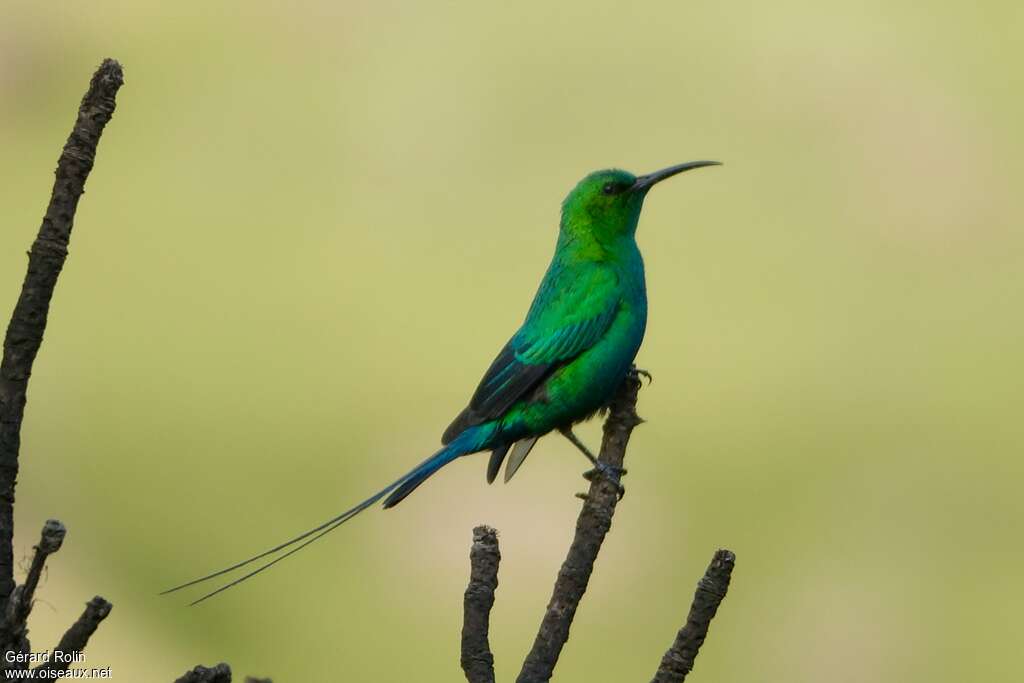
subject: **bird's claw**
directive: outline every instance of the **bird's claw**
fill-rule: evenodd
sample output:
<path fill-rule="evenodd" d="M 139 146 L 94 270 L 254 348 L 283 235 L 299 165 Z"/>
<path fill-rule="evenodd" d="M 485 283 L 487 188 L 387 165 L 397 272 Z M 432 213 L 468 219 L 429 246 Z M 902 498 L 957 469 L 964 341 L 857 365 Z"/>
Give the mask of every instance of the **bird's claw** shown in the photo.
<path fill-rule="evenodd" d="M 653 381 L 653 376 L 649 371 L 633 366 L 630 371 L 630 373 L 634 378 L 638 380 L 642 377 L 647 379 L 648 383 L 648 387 Z"/>
<path fill-rule="evenodd" d="M 627 474 L 627 469 L 604 463 L 598 462 L 594 468 L 585 472 L 583 476 L 586 480 L 592 482 L 599 477 L 603 478 L 610 482 L 616 486 L 619 500 L 623 498 L 625 494 L 625 489 L 621 482 L 621 477 Z"/>

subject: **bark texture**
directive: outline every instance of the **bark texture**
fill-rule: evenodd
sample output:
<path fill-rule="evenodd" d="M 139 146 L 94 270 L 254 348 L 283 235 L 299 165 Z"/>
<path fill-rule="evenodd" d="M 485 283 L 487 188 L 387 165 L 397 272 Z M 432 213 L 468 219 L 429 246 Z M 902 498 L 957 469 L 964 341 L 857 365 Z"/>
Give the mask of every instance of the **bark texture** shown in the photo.
<path fill-rule="evenodd" d="M 471 569 L 470 580 L 464 596 L 464 614 L 461 649 L 461 665 L 469 683 L 494 683 L 494 658 L 489 646 L 489 618 L 491 609 L 494 604 L 500 555 L 496 530 L 487 526 L 479 526 L 473 529 L 473 543 L 470 554 Z"/>
<path fill-rule="evenodd" d="M 558 574 L 552 594 L 533 645 L 524 662 L 516 683 L 543 683 L 549 681 L 569 635 L 571 625 L 589 582 L 596 559 L 623 491 L 618 482 L 603 472 L 625 471 L 622 467 L 632 430 L 643 421 L 635 413 L 641 375 L 650 375 L 634 368 L 610 403 L 598 462 L 606 469 L 588 473 L 591 484 L 588 494 L 577 494 L 584 500 L 571 546 Z M 488 642 L 489 617 L 493 604 L 500 558 L 496 530 L 480 525 L 474 529 L 474 542 L 471 551 L 471 578 L 466 592 L 462 639 L 462 666 L 469 683 L 494 683 L 494 658 Z M 725 596 L 736 556 L 729 550 L 718 550 L 698 586 L 687 621 L 664 656 L 652 683 L 680 683 L 692 668 L 699 649 L 707 634 L 710 623 Z"/>
<path fill-rule="evenodd" d="M 13 512 L 20 446 L 20 433 L 26 402 L 27 388 L 33 364 L 43 339 L 51 299 L 66 258 L 77 206 L 93 164 L 100 137 L 115 108 L 115 97 L 123 82 L 122 68 L 115 60 L 106 59 L 94 74 L 80 105 L 76 121 L 58 162 L 50 201 L 37 236 L 29 251 L 27 273 L 5 336 L 0 372 L 0 604 L 5 604 L 14 589 L 12 538 L 13 534 Z"/>
<path fill-rule="evenodd" d="M 663 657 L 652 683 L 681 683 L 693 668 L 695 659 L 707 635 L 710 624 L 727 592 L 736 558 L 732 551 L 721 549 L 716 552 L 702 579 L 698 583 L 686 623 L 679 631 L 675 640 Z"/>
<path fill-rule="evenodd" d="M 88 602 L 82 614 L 74 624 L 67 630 L 54 651 L 64 653 L 81 652 L 86 646 L 90 638 L 95 632 L 100 624 L 110 613 L 113 605 L 97 595 Z M 50 672 L 65 671 L 69 668 L 70 662 L 58 662 L 55 657 L 51 656 L 50 661 L 37 667 L 36 670 Z"/>
<path fill-rule="evenodd" d="M 612 520 L 619 498 L 619 488 L 617 483 L 604 476 L 597 476 L 592 479 L 576 524 L 575 536 L 557 577 L 552 595 L 534 643 L 517 678 L 517 683 L 544 683 L 550 679 L 562 649 L 568 639 L 571 625 L 580 602 L 587 588 L 594 564 L 604 539 L 610 529 Z M 640 382 L 639 375 L 634 371 L 626 378 L 610 404 L 608 416 L 604 424 L 604 434 L 598 461 L 607 466 L 621 470 L 630 436 L 634 428 L 642 422 L 635 411 Z"/>

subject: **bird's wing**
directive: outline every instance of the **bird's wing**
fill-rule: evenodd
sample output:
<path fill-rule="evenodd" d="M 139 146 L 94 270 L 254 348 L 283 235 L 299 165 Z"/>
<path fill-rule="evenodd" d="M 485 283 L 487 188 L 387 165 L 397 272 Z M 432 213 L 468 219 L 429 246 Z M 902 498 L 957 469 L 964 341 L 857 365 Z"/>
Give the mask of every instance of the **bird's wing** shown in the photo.
<path fill-rule="evenodd" d="M 618 275 L 610 268 L 593 263 L 570 268 L 551 267 L 540 288 L 524 324 L 504 347 L 485 374 L 466 409 L 453 421 L 441 438 L 446 444 L 467 428 L 499 417 L 512 405 L 534 389 L 556 368 L 589 348 L 603 336 L 619 308 Z"/>

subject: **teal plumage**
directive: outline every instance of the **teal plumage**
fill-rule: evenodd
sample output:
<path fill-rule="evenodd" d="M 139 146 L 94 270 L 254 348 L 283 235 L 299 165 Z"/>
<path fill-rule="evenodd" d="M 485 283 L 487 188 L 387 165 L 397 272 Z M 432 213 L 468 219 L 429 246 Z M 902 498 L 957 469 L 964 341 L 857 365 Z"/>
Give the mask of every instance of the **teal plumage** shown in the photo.
<path fill-rule="evenodd" d="M 683 171 L 717 163 L 701 161 L 681 164 L 639 178 L 623 170 L 598 171 L 587 176 L 571 191 L 564 202 L 555 253 L 523 323 L 493 361 L 465 409 L 452 422 L 442 436 L 442 448 L 393 483 L 356 506 L 293 539 L 225 569 L 168 590 L 174 591 L 233 571 L 263 558 L 267 563 L 195 601 L 199 602 L 264 570 L 323 536 L 386 496 L 384 507 L 393 507 L 445 465 L 462 456 L 483 451 L 492 451 L 486 479 L 493 482 L 509 449 L 513 453 L 506 468 L 506 480 L 516 471 L 538 438 L 556 429 L 577 441 L 568 430 L 606 405 L 629 371 L 643 339 L 647 320 L 647 302 L 643 261 L 634 236 L 645 197 L 654 184 Z"/>

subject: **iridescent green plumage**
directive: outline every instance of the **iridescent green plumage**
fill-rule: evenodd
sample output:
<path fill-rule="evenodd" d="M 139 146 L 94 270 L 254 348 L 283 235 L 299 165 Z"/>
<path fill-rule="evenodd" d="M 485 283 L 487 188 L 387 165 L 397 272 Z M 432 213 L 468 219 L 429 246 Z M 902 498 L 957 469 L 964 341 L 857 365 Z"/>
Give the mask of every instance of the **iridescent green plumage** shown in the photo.
<path fill-rule="evenodd" d="M 629 371 L 644 336 L 647 308 L 643 262 L 634 236 L 645 197 L 654 184 L 683 171 L 717 163 L 702 161 L 680 164 L 639 178 L 623 170 L 598 171 L 583 178 L 564 200 L 556 251 L 524 322 L 491 364 L 466 408 L 455 418 L 442 437 L 443 447 L 412 470 L 360 504 L 297 537 L 231 567 L 171 589 L 176 590 L 233 571 L 256 561 L 282 553 L 257 569 L 203 597 L 201 601 L 256 574 L 320 538 L 385 496 L 384 507 L 396 505 L 439 469 L 461 456 L 482 451 L 493 452 L 486 476 L 492 482 L 511 447 L 513 453 L 506 470 L 506 479 L 518 468 L 538 438 L 556 429 L 571 436 L 570 427 L 606 405 Z"/>

